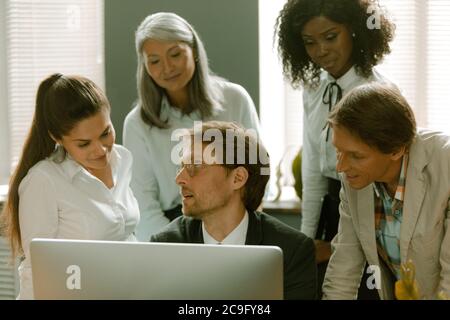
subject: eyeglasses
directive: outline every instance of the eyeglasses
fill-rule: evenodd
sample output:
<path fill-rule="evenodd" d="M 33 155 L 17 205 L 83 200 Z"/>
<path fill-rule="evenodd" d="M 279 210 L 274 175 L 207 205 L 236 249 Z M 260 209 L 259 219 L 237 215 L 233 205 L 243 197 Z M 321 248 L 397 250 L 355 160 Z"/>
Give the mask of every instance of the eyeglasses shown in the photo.
<path fill-rule="evenodd" d="M 221 164 L 206 164 L 202 163 L 200 164 L 182 164 L 178 166 L 177 171 L 177 175 L 179 175 L 183 169 L 185 169 L 190 177 L 193 177 L 198 174 L 199 171 L 205 167 L 214 166 L 221 166 Z"/>

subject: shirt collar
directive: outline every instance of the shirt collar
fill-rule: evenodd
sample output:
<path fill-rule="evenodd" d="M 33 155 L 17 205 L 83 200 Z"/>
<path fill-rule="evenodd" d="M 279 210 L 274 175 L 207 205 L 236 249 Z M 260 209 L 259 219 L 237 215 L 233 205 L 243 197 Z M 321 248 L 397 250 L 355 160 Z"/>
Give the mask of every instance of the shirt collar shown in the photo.
<path fill-rule="evenodd" d="M 172 118 L 181 119 L 184 117 L 190 118 L 193 120 L 201 120 L 201 118 L 200 114 L 198 110 L 195 110 L 189 114 L 184 114 L 180 109 L 175 107 L 171 105 L 167 95 L 164 94 L 162 97 L 161 104 L 161 114 L 160 118 L 164 120 Z"/>
<path fill-rule="evenodd" d="M 352 66 L 344 75 L 337 79 L 334 78 L 331 74 L 327 73 L 327 82 L 337 82 L 337 83 L 343 90 L 348 89 L 355 80 L 356 77 L 358 77 L 354 66 Z"/>
<path fill-rule="evenodd" d="M 402 201 L 404 200 L 405 190 L 406 179 L 406 175 L 408 163 L 408 153 L 405 153 L 402 159 L 402 164 L 399 179 L 394 198 L 397 200 Z M 384 187 L 382 183 L 375 182 L 374 185 L 374 189 L 377 196 L 378 198 L 381 195 L 386 198 L 388 194 Z"/>
<path fill-rule="evenodd" d="M 244 216 L 239 225 L 223 239 L 220 243 L 209 234 L 206 230 L 202 221 L 202 230 L 204 242 L 206 244 L 213 244 L 236 245 L 245 245 L 246 237 L 248 228 L 249 220 L 248 212 L 246 211 Z"/>
<path fill-rule="evenodd" d="M 58 148 L 51 156 L 53 161 L 59 163 L 61 168 L 63 171 L 69 178 L 72 181 L 75 176 L 84 169 L 83 168 L 83 167 L 72 158 L 66 151 L 65 156 L 61 161 L 62 148 L 60 145 Z"/>
<path fill-rule="evenodd" d="M 81 165 L 77 162 L 66 152 L 65 157 L 60 164 L 62 169 L 67 175 L 72 182 L 75 177 L 78 174 L 83 172 L 88 173 L 88 171 Z M 115 186 L 117 180 L 118 164 L 120 162 L 121 156 L 116 149 L 113 145 L 111 153 L 111 168 Z M 60 150 L 56 150 L 51 156 L 54 161 L 59 157 L 62 151 Z M 60 148 L 62 147 L 57 147 Z"/>

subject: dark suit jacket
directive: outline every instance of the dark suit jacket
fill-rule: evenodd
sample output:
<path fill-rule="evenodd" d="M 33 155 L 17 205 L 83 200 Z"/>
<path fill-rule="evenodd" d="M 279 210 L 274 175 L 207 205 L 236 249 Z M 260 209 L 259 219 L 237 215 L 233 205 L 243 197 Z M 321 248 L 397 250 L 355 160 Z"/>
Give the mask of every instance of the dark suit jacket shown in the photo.
<path fill-rule="evenodd" d="M 284 299 L 316 299 L 317 272 L 315 260 L 315 247 L 313 241 L 297 230 L 262 212 L 249 213 L 249 222 L 246 239 L 246 245 L 266 245 L 277 246 L 281 248 L 283 252 L 284 266 Z M 168 225 L 159 233 L 151 237 L 151 241 L 156 242 L 201 243 L 204 243 L 201 225 L 201 220 L 195 219 L 189 217 L 181 216 L 173 221 Z"/>

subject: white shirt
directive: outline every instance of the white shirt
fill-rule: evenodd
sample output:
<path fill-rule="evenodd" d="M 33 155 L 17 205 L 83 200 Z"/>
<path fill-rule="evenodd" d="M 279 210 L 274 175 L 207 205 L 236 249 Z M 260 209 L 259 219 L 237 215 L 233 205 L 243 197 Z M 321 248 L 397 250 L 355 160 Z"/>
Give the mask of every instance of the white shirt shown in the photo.
<path fill-rule="evenodd" d="M 334 146 L 332 144 L 332 128 L 329 129 L 328 140 L 326 138 L 326 129 L 324 130 L 329 112 L 329 106 L 323 103 L 323 95 L 328 84 L 335 81 L 341 87 L 343 96 L 352 89 L 360 85 L 374 81 L 379 82 L 391 83 L 387 78 L 382 75 L 374 68 L 371 76 L 367 78 L 358 75 L 353 66 L 349 71 L 337 80 L 325 71 L 322 72 L 319 86 L 316 88 L 305 88 L 303 95 L 304 112 L 303 123 L 302 171 L 303 192 L 302 207 L 302 220 L 301 231 L 309 237 L 314 239 L 317 229 L 320 216 L 322 199 L 327 192 L 328 186 L 327 177 L 335 179 L 339 179 L 336 169 L 336 155 Z M 335 95 L 332 100 L 335 101 Z"/>
<path fill-rule="evenodd" d="M 182 128 L 192 128 L 195 121 L 201 121 L 200 113 L 196 111 L 184 116 L 179 109 L 171 106 L 166 98 L 162 100 L 161 119 L 169 119 L 170 129 L 162 129 L 149 126 L 141 119 L 139 107 L 135 107 L 127 116 L 124 123 L 123 140 L 124 145 L 134 154 L 132 188 L 139 204 L 141 216 L 140 222 L 136 229 L 136 235 L 139 241 L 149 241 L 151 235 L 159 232 L 161 228 L 169 223 L 162 210 L 169 210 L 182 203 L 178 188 L 175 182 L 177 167 L 171 160 L 171 151 L 179 142 L 171 140 L 172 131 Z M 213 120 L 232 121 L 239 123 L 246 128 L 253 128 L 259 132 L 259 121 L 253 101 L 247 92 L 242 86 L 228 82 L 222 82 L 221 86 L 223 90 L 224 102 L 222 106 L 223 110 L 203 121 Z"/>
<path fill-rule="evenodd" d="M 243 218 L 237 227 L 224 238 L 222 242 L 219 242 L 210 235 L 205 228 L 202 221 L 202 229 L 204 244 L 211 244 L 234 245 L 245 245 L 248 227 L 249 219 L 247 210 Z"/>
<path fill-rule="evenodd" d="M 97 178 L 68 156 L 60 163 L 54 162 L 51 157 L 41 161 L 31 168 L 19 186 L 19 216 L 22 244 L 25 256 L 19 267 L 20 287 L 19 299 L 33 299 L 33 291 L 29 246 L 33 238 L 79 239 L 86 240 L 136 241 L 133 234 L 135 227 L 139 220 L 139 209 L 130 187 L 132 159 L 131 153 L 122 146 L 114 145 L 111 156 L 111 165 L 114 182 L 114 187 L 110 190 Z"/>

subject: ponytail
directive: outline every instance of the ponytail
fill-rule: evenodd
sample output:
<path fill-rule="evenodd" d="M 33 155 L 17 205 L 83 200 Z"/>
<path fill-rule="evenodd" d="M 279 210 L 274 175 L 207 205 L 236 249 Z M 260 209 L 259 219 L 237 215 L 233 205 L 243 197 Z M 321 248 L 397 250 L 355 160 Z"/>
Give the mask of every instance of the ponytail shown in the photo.
<path fill-rule="evenodd" d="M 2 231 L 9 240 L 13 258 L 17 255 L 23 255 L 20 233 L 19 214 L 19 185 L 28 172 L 35 164 L 51 155 L 55 148 L 55 143 L 50 136 L 46 121 L 46 115 L 45 104 L 48 91 L 53 85 L 62 75 L 60 74 L 54 74 L 42 82 L 38 89 L 36 101 L 36 108 L 31 128 L 25 142 L 21 157 L 10 181 L 7 201 L 2 213 L 1 220 Z"/>

